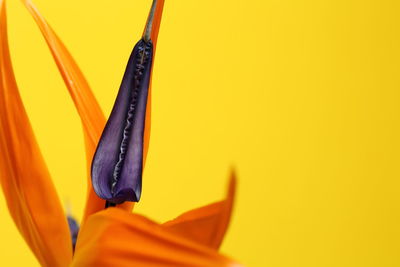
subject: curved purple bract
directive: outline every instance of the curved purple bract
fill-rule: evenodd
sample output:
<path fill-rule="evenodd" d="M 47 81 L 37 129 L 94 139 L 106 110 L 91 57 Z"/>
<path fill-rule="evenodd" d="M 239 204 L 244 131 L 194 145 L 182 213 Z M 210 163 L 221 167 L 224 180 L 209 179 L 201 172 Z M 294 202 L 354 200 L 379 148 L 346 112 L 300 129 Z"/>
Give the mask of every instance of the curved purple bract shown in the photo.
<path fill-rule="evenodd" d="M 143 143 L 146 109 L 152 63 L 153 47 L 151 40 L 147 42 L 142 39 L 135 46 L 129 59 L 123 79 L 112 111 L 98 144 L 92 163 L 91 176 L 94 189 L 97 195 L 111 203 L 119 204 L 125 201 L 139 201 L 141 193 L 142 179 Z"/>

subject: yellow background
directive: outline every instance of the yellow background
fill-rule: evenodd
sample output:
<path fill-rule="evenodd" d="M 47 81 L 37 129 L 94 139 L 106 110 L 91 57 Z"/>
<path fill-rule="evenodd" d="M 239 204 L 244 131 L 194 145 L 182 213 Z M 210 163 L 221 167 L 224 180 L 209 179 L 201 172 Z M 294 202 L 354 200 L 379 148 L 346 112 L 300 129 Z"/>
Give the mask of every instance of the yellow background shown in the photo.
<path fill-rule="evenodd" d="M 235 165 L 239 178 L 237 200 L 230 228 L 221 251 L 249 266 L 400 266 L 400 260 L 400 126 L 399 113 L 400 87 L 400 30 L 400 1 L 300 0 L 212 0 L 190 1 L 166 0 L 154 70 L 152 135 L 147 168 L 144 174 L 143 198 L 135 211 L 162 222 L 192 208 L 218 200 L 224 196 L 229 167 Z M 80 121 L 46 45 L 30 15 L 17 0 L 8 0 L 10 45 L 18 84 L 37 137 L 63 203 L 69 202 L 76 217 L 82 214 L 85 196 L 85 167 L 84 148 Z M 104 111 L 108 115 L 113 104 L 129 54 L 141 34 L 151 0 L 75 0 L 63 1 L 35 0 L 37 6 L 66 44 L 82 69 Z M 0 206 L 0 266 L 37 266 L 36 261 L 14 227 L 1 197 Z"/>

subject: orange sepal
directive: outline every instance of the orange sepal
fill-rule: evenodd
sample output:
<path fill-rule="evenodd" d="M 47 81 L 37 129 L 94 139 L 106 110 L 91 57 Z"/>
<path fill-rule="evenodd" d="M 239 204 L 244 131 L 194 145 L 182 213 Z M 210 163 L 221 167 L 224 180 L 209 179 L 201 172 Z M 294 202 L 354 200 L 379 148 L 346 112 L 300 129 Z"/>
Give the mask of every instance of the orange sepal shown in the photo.
<path fill-rule="evenodd" d="M 105 267 L 110 266 L 129 267 L 127 266 L 144 267 L 151 266 L 155 267 L 166 266 L 233 266 L 235 262 L 219 254 L 214 250 L 201 245 L 178 235 L 156 223 L 140 215 L 129 213 L 119 209 L 109 208 L 91 216 L 81 230 L 72 266 L 101 266 Z"/>
<path fill-rule="evenodd" d="M 164 223 L 163 226 L 178 234 L 214 249 L 218 249 L 222 242 L 230 220 L 234 201 L 236 182 L 236 177 L 234 172 L 232 172 L 227 195 L 225 200 L 192 210 L 181 215 L 175 219 Z"/>
<path fill-rule="evenodd" d="M 105 201 L 97 196 L 94 191 L 91 183 L 90 174 L 91 162 L 106 121 L 101 109 L 84 76 L 80 69 L 67 49 L 51 27 L 30 0 L 21 0 L 33 17 L 46 41 L 74 103 L 82 122 L 84 132 L 88 174 L 87 185 L 88 192 L 85 210 L 82 222 L 84 222 L 88 216 L 105 208 Z M 134 204 L 130 203 L 129 204 L 121 205 L 118 207 L 131 211 Z"/>
<path fill-rule="evenodd" d="M 42 266 L 68 266 L 72 258 L 72 250 L 71 239 L 66 219 L 46 165 L 42 156 L 20 96 L 13 72 L 9 51 L 7 36 L 5 2 L 0 0 L 0 120 L 0 181 L 10 213 L 17 227 Z"/>

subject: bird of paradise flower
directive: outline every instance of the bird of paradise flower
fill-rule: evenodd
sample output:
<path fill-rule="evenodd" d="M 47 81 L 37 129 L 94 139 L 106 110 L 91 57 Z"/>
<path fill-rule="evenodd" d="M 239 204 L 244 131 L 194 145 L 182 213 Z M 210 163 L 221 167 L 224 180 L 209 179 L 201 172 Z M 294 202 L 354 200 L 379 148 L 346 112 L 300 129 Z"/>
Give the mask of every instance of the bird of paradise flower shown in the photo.
<path fill-rule="evenodd" d="M 0 0 L 0 146 L 0 181 L 10 213 L 18 229 L 41 265 L 54 267 L 61 266 L 232 266 L 238 264 L 217 252 L 228 226 L 232 209 L 235 189 L 235 180 L 233 172 L 226 199 L 185 213 L 168 222 L 160 224 L 138 214 L 132 213 L 133 203 L 119 200 L 111 207 L 105 208 L 106 200 L 97 196 L 88 174 L 87 200 L 75 249 L 73 249 L 69 227 L 50 176 L 36 140 L 18 90 L 10 58 L 7 35 L 5 0 Z M 33 4 L 28 0 L 22 0 L 38 25 L 47 43 L 81 119 L 84 133 L 88 173 L 90 173 L 91 162 L 106 121 L 100 108 L 83 75 L 72 57 L 59 38 Z M 154 1 L 143 37 L 152 41 L 154 57 L 164 0 Z M 143 167 L 145 164 L 150 134 L 151 86 L 150 80 L 143 133 Z"/>

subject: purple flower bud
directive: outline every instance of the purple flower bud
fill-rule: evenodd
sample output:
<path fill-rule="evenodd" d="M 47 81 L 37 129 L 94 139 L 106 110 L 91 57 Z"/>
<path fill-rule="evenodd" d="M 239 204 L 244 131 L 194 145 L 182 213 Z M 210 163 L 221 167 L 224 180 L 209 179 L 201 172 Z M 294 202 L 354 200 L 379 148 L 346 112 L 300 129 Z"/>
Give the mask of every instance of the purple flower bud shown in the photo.
<path fill-rule="evenodd" d="M 135 46 L 129 59 L 123 79 L 113 109 L 103 132 L 95 153 L 92 163 L 91 173 L 93 186 L 96 193 L 99 197 L 106 200 L 111 203 L 118 204 L 127 201 L 139 201 L 141 193 L 142 179 L 143 143 L 146 109 L 151 70 L 152 65 L 153 47 L 151 40 L 146 41 L 142 39 Z"/>

